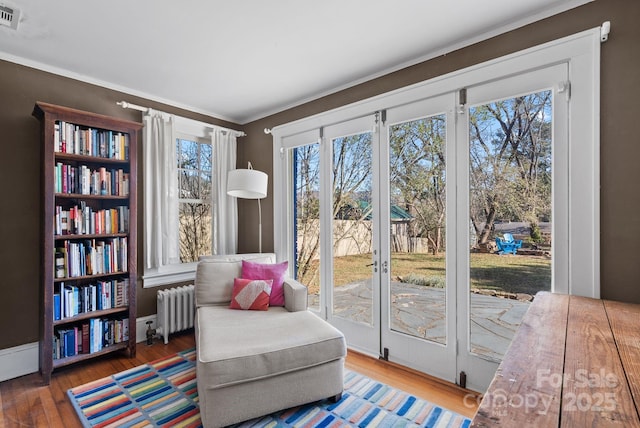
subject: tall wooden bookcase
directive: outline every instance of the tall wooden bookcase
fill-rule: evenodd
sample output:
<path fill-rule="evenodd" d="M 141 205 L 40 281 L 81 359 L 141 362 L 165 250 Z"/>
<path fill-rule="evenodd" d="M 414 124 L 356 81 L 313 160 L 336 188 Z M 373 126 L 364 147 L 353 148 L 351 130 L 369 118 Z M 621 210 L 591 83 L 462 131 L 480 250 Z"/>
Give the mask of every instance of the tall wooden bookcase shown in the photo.
<path fill-rule="evenodd" d="M 116 351 L 127 351 L 130 357 L 135 357 L 136 331 L 137 170 L 137 136 L 142 124 L 37 101 L 32 114 L 41 121 L 42 140 L 41 164 L 42 218 L 41 292 L 42 314 L 40 338 L 40 369 L 44 382 L 48 384 L 54 369 Z"/>

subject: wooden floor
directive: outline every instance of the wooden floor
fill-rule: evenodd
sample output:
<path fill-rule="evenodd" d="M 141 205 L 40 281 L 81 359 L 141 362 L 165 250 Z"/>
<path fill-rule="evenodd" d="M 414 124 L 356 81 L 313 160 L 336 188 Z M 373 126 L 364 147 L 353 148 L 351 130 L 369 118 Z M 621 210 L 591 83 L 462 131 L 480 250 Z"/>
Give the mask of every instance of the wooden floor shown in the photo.
<path fill-rule="evenodd" d="M 44 386 L 39 374 L 32 374 L 0 383 L 0 427 L 63 427 L 67 428 L 82 427 L 66 394 L 67 389 L 167 356 L 179 351 L 195 347 L 193 332 L 173 335 L 167 346 L 157 340 L 151 347 L 141 343 L 137 345 L 137 358 L 130 359 L 123 355 L 110 355 L 91 361 L 57 370 L 53 374 L 50 386 Z M 346 363 L 346 367 L 464 415 L 472 417 L 476 410 L 477 406 L 474 394 L 465 399 L 467 392 L 452 385 L 446 385 L 422 375 L 408 371 L 363 355 L 350 352 Z"/>

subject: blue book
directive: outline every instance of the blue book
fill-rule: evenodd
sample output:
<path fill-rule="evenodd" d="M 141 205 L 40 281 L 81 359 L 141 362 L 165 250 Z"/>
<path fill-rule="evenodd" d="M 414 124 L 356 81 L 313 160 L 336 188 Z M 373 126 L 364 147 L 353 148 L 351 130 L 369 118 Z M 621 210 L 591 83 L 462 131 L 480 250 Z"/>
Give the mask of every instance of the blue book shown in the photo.
<path fill-rule="evenodd" d="M 95 321 L 97 321 L 93 318 L 89 320 L 89 353 L 91 353 L 96 352 L 95 339 Z"/>
<path fill-rule="evenodd" d="M 60 294 L 54 294 L 54 320 L 60 320 L 61 318 L 61 301 Z"/>
<path fill-rule="evenodd" d="M 65 357 L 70 357 L 75 355 L 76 344 L 76 336 L 75 331 L 71 329 L 72 330 L 64 330 L 64 337 Z"/>
<path fill-rule="evenodd" d="M 109 158 L 113 158 L 114 154 L 114 141 L 113 132 L 111 131 L 107 131 L 108 136 L 107 151 L 108 149 L 107 156 Z"/>
<path fill-rule="evenodd" d="M 101 280 L 97 285 L 97 293 L 96 291 L 97 297 L 96 295 L 97 310 L 102 310 L 103 308 L 103 302 L 102 298 L 103 290 L 103 283 Z"/>
<path fill-rule="evenodd" d="M 78 287 L 74 286 L 73 287 L 73 295 L 74 307 L 73 305 L 74 311 L 73 316 L 79 315 L 80 311 L 80 304 L 79 291 Z"/>
<path fill-rule="evenodd" d="M 92 139 L 92 155 L 94 156 L 98 156 L 98 134 L 97 129 L 91 129 Z"/>

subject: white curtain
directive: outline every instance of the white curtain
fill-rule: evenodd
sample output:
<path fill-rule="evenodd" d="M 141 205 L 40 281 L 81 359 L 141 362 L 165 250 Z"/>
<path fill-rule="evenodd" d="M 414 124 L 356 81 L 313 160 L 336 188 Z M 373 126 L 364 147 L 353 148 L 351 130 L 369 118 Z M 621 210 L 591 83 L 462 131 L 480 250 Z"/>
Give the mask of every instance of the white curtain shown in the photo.
<path fill-rule="evenodd" d="M 227 175 L 230 170 L 236 169 L 236 133 L 232 131 L 214 129 L 212 133 L 212 144 L 214 151 L 214 166 L 216 177 L 216 212 L 214 224 L 215 228 L 214 253 L 219 254 L 236 254 L 237 250 L 237 231 L 238 227 L 237 212 L 237 203 L 236 199 L 227 195 Z"/>
<path fill-rule="evenodd" d="M 178 182 L 176 155 L 176 142 L 174 130 L 174 120 L 172 116 L 149 109 L 143 120 L 144 190 L 144 207 L 145 259 L 146 269 L 157 269 L 170 264 L 180 262 L 179 249 L 178 210 Z"/>

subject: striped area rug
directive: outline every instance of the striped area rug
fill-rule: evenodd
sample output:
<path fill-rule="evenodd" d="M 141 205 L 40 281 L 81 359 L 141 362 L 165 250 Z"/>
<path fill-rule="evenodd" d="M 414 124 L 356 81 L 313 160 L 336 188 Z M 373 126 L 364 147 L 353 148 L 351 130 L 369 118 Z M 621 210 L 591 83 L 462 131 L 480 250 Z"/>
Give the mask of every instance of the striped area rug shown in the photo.
<path fill-rule="evenodd" d="M 83 385 L 69 389 L 67 393 L 84 427 L 196 427 L 201 426 L 199 414 L 195 367 L 195 350 L 189 350 Z M 317 427 L 415 427 L 453 428 L 470 426 L 470 420 L 455 413 L 352 371 L 345 370 L 345 389 L 342 400 L 337 403 L 322 401 L 290 409 L 235 425 L 236 428 Z"/>

